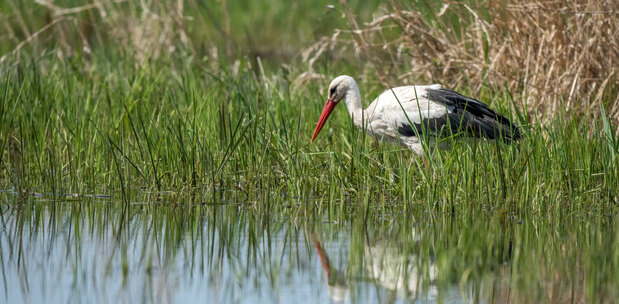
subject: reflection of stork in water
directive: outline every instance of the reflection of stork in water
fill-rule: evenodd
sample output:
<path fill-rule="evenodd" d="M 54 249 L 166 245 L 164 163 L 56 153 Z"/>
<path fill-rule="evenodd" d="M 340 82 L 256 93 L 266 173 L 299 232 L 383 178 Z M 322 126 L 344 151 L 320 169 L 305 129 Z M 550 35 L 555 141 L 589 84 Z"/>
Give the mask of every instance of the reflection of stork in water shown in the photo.
<path fill-rule="evenodd" d="M 379 242 L 371 246 L 366 244 L 364 251 L 362 264 L 365 274 L 364 278 L 388 290 L 395 292 L 397 297 L 401 298 L 420 299 L 435 301 L 438 296 L 436 281 L 438 270 L 435 263 L 430 261 L 425 265 L 420 265 L 416 256 L 399 252 L 396 248 Z M 326 251 L 313 234 L 312 239 L 326 274 L 330 297 L 334 300 L 339 301 L 346 299 L 349 291 L 346 274 L 332 266 Z"/>

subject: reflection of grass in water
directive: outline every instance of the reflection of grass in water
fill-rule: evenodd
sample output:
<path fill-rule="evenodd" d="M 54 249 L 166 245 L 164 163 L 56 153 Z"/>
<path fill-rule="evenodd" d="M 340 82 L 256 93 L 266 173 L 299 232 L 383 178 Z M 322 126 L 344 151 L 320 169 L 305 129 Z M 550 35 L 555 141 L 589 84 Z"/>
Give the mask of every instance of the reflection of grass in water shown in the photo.
<path fill-rule="evenodd" d="M 79 290 L 130 288 L 135 292 L 156 297 L 162 293 L 174 296 L 178 285 L 186 289 L 192 280 L 198 280 L 204 288 L 214 287 L 218 296 L 232 299 L 250 288 L 267 288 L 276 294 L 281 290 L 294 287 L 287 285 L 288 279 L 298 273 L 314 273 L 320 262 L 311 242 L 311 234 L 325 245 L 332 264 L 332 272 L 339 271 L 338 284 L 351 292 L 352 299 L 360 300 L 373 293 L 366 289 L 375 285 L 378 295 L 387 299 L 397 295 L 425 297 L 429 289 L 438 288 L 440 298 L 453 290 L 470 299 L 526 302 L 556 299 L 560 301 L 583 301 L 588 298 L 611 299 L 615 296 L 612 277 L 614 239 L 608 236 L 613 224 L 596 216 L 586 216 L 579 219 L 590 225 L 565 225 L 551 221 L 507 220 L 500 215 L 483 215 L 473 222 L 457 217 L 429 217 L 427 208 L 418 208 L 406 216 L 396 216 L 386 221 L 364 221 L 363 217 L 344 211 L 335 211 L 332 215 L 341 219 L 341 224 L 327 224 L 321 221 L 288 219 L 254 208 L 243 210 L 233 206 L 198 208 L 175 208 L 158 205 L 148 212 L 143 205 L 132 205 L 128 210 L 128 219 L 120 232 L 119 213 L 122 203 L 103 203 L 89 199 L 79 202 L 58 202 L 45 204 L 30 201 L 19 206 L 2 209 L 2 266 L 10 281 L 18 264 L 35 277 L 37 263 L 45 261 L 49 273 L 71 268 L 77 281 L 75 297 L 81 296 Z M 405 280 L 399 286 L 408 286 L 406 280 L 419 280 L 417 289 L 393 291 L 385 288 L 395 284 L 386 280 L 395 277 Z M 85 271 L 92 274 L 93 280 L 82 281 L 77 278 Z M 369 209 L 369 217 L 374 218 L 380 214 L 379 210 Z M 429 271 L 439 269 L 436 279 L 430 280 Z M 102 297 L 114 297 L 116 293 L 101 292 Z M 13 202 L 15 198 L 3 194 L 3 200 Z M 136 292 L 134 283 L 144 289 Z M 382 265 L 372 269 L 368 265 Z"/>

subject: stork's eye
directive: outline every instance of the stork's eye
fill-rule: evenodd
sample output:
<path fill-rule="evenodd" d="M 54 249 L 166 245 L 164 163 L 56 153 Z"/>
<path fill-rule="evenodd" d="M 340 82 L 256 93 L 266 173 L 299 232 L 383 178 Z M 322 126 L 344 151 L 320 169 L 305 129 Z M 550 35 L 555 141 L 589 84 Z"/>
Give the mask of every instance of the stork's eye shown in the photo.
<path fill-rule="evenodd" d="M 331 96 L 335 95 L 336 89 L 338 87 L 334 87 L 330 89 L 330 96 Z"/>

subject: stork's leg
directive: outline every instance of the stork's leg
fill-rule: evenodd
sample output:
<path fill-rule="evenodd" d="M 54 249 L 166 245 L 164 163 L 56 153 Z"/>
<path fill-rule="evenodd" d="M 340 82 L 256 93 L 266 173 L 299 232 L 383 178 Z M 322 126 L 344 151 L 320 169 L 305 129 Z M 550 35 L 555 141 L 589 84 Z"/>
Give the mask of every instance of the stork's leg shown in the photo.
<path fill-rule="evenodd" d="M 426 170 L 426 172 L 430 173 L 432 172 L 432 175 L 434 183 L 436 183 L 436 179 L 433 172 L 431 171 L 427 157 L 428 157 L 425 152 L 423 146 L 419 140 L 415 137 L 400 137 L 400 138 L 408 147 L 410 149 L 415 153 L 423 160 Z"/>
<path fill-rule="evenodd" d="M 423 157 L 423 161 L 425 165 L 426 170 L 430 175 L 431 173 L 432 179 L 434 184 L 436 184 L 436 177 L 433 170 L 430 170 L 429 162 L 428 161 L 426 157 Z"/>

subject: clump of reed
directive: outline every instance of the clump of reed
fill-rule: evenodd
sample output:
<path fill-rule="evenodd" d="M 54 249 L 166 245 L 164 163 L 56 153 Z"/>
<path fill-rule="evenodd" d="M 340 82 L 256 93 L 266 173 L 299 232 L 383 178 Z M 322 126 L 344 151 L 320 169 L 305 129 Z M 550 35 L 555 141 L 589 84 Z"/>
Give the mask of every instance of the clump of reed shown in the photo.
<path fill-rule="evenodd" d="M 549 121 L 556 113 L 567 111 L 594 120 L 600 117 L 600 106 L 605 106 L 607 115 L 619 123 L 618 65 L 619 43 L 619 20 L 616 3 L 611 0 L 545 1 L 526 1 L 522 0 L 492 1 L 476 7 L 473 2 L 447 2 L 421 10 L 419 5 L 408 5 L 392 0 L 371 21 L 363 23 L 352 12 L 346 0 L 340 0 L 343 12 L 349 21 L 350 29 L 336 30 L 333 36 L 321 39 L 303 55 L 310 63 L 327 52 L 362 58 L 367 71 L 377 75 L 383 86 L 416 81 L 439 82 L 447 86 L 468 86 L 479 92 L 484 87 L 503 90 L 506 86 L 520 106 L 534 117 Z"/>

